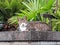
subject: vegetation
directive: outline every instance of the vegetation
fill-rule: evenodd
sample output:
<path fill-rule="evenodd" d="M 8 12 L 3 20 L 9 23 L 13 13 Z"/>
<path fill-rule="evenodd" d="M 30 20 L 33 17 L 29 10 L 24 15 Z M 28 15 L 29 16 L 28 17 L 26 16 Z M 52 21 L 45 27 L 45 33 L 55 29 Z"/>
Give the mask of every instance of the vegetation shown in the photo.
<path fill-rule="evenodd" d="M 4 23 L 5 23 L 4 27 L 2 28 L 6 28 L 7 31 L 9 26 L 8 23 L 8 19 L 12 17 L 12 16 L 16 16 L 16 13 L 21 11 L 18 10 L 22 9 L 26 9 L 25 8 L 22 4 L 21 2 L 26 0 L 0 0 L 0 24 L 3 22 Z M 13 21 L 12 20 L 12 22 L 13 22 Z M 9 24 L 10 24 L 10 23 L 9 22 Z M 2 25 L 2 26 L 3 26 L 4 25 Z M 1 28 L 0 27 L 0 29 L 1 29 Z M 0 25 L 0 26 L 1 26 L 1 25 Z"/>
<path fill-rule="evenodd" d="M 23 13 L 17 13 L 17 16 L 13 16 L 13 17 L 9 19 L 11 20 L 10 23 L 13 23 L 16 22 L 16 17 L 19 16 L 23 18 L 25 16 L 27 16 L 27 20 L 30 21 L 35 20 L 33 21 L 39 20 L 43 22 L 44 22 L 44 20 L 43 15 L 40 15 L 47 12 L 51 9 L 53 4 L 55 0 L 48 0 L 50 1 L 46 0 L 29 0 L 25 2 L 22 2 L 23 5 L 26 6 L 27 9 L 23 10 L 19 10 Z M 48 18 L 46 22 L 49 22 Z M 15 21 L 13 22 L 12 21 L 15 19 Z M 43 2 L 44 2 L 44 3 L 43 4 Z"/>
<path fill-rule="evenodd" d="M 57 18 L 56 19 L 52 19 L 52 20 L 53 26 L 52 24 L 53 29 L 51 30 L 55 31 L 58 30 L 56 31 L 60 31 L 60 9 L 59 5 L 60 7 L 59 1 L 60 3 L 60 0 L 58 0 L 57 7 L 56 6 L 57 9 L 55 13 L 52 15 Z"/>
<path fill-rule="evenodd" d="M 19 12 L 20 9 L 23 9 L 23 5 L 21 5 L 22 0 L 0 0 L 0 15 L 1 15 L 3 20 L 6 21 L 11 17 L 17 15 L 15 13 Z"/>

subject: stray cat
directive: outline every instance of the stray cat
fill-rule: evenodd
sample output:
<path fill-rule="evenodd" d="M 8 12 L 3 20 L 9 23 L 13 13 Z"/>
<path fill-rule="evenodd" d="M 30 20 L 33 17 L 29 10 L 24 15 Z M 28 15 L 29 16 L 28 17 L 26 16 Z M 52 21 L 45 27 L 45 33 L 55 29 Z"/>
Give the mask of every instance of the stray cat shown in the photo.
<path fill-rule="evenodd" d="M 24 19 L 18 18 L 19 30 L 22 31 L 27 31 L 31 30 L 42 31 L 51 31 L 51 27 L 47 24 L 44 22 L 36 21 L 32 21 L 28 22 L 26 16 Z"/>

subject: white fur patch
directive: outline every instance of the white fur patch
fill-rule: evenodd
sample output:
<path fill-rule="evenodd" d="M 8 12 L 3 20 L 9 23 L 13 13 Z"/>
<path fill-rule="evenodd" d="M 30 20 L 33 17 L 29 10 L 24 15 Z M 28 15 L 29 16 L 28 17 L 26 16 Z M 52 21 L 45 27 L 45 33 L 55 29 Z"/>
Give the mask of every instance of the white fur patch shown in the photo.
<path fill-rule="evenodd" d="M 23 23 L 19 25 L 20 32 L 21 31 L 26 31 L 27 26 L 26 28 L 27 24 L 25 23 Z"/>

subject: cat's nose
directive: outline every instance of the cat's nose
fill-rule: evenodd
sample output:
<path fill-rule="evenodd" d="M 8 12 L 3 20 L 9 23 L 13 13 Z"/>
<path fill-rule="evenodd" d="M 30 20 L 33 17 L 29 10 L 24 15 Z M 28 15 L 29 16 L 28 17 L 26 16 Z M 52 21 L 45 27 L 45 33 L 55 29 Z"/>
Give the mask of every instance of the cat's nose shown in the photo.
<path fill-rule="evenodd" d="M 24 25 L 25 24 L 21 25 L 24 26 Z"/>

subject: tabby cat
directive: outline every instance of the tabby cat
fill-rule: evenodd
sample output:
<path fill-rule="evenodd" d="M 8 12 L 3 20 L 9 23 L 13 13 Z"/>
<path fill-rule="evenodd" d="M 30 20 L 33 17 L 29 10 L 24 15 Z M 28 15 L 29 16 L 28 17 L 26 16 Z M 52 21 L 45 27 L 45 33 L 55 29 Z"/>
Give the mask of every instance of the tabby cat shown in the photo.
<path fill-rule="evenodd" d="M 22 31 L 27 31 L 31 30 L 40 31 L 51 31 L 51 27 L 47 24 L 44 22 L 36 21 L 32 21 L 28 22 L 26 16 L 24 19 L 18 18 L 19 30 Z"/>

